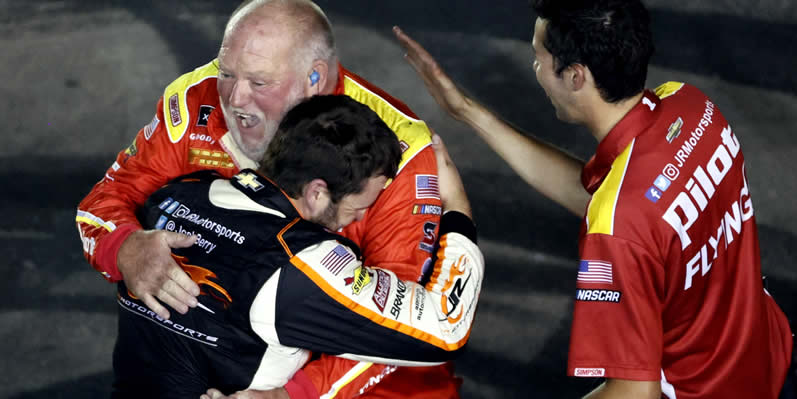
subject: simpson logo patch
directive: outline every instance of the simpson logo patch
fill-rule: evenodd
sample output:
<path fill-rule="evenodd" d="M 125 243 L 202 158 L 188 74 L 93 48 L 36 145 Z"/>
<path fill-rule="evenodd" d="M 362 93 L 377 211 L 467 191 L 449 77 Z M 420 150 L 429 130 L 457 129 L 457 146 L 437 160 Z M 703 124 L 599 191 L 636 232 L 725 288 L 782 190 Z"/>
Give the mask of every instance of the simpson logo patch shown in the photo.
<path fill-rule="evenodd" d="M 401 151 L 403 153 L 407 151 L 410 147 L 410 145 L 404 141 L 403 140 L 399 142 Z"/>
<path fill-rule="evenodd" d="M 173 127 L 175 127 L 182 123 L 182 118 L 181 120 L 179 105 L 179 99 L 178 94 L 174 93 L 168 100 L 170 115 L 171 123 Z"/>
<path fill-rule="evenodd" d="M 196 124 L 198 126 L 207 126 L 208 121 L 212 111 L 216 108 L 209 105 L 201 105 L 199 111 L 199 115 L 198 120 Z"/>
<path fill-rule="evenodd" d="M 575 368 L 574 373 L 575 377 L 603 377 L 605 374 L 605 368 Z"/>

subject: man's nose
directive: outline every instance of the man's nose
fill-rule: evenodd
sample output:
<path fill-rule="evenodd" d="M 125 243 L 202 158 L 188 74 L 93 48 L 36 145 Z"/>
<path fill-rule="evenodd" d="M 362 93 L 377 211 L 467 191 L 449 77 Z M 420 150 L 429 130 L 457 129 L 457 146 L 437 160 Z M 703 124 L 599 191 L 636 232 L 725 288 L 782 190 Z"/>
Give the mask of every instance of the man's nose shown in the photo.
<path fill-rule="evenodd" d="M 241 80 L 237 80 L 234 84 L 231 92 L 229 101 L 231 106 L 236 107 L 241 107 L 247 104 L 251 97 L 251 90 L 249 87 L 248 82 Z"/>

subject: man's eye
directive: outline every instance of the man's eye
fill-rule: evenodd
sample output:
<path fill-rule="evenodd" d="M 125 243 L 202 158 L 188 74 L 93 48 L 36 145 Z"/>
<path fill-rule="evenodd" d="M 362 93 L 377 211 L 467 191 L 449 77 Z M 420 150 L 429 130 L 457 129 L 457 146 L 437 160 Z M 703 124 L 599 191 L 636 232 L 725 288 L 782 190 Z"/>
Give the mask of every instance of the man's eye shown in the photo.
<path fill-rule="evenodd" d="M 232 75 L 228 73 L 219 71 L 219 77 L 223 79 L 228 79 L 232 77 Z"/>

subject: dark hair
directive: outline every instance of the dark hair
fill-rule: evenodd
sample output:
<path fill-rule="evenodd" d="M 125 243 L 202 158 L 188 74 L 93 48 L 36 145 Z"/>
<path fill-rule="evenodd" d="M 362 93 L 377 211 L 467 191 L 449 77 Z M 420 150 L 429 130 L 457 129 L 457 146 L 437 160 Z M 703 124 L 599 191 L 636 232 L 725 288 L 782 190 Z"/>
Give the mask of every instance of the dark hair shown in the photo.
<path fill-rule="evenodd" d="M 536 0 L 533 6 L 539 17 L 548 22 L 543 46 L 553 55 L 557 75 L 572 64 L 582 64 L 588 67 L 604 100 L 611 102 L 616 102 L 633 96 L 644 90 L 649 60 L 654 52 L 649 13 L 639 0 Z"/>
<path fill-rule="evenodd" d="M 370 108 L 344 95 L 323 95 L 311 97 L 299 103 L 286 114 L 268 147 L 259 170 L 290 196 L 299 197 L 305 185 L 313 179 L 319 178 L 325 181 L 333 203 L 337 203 L 343 196 L 361 192 L 368 178 L 380 176 L 395 177 L 401 157 L 401 150 L 396 135 Z"/>

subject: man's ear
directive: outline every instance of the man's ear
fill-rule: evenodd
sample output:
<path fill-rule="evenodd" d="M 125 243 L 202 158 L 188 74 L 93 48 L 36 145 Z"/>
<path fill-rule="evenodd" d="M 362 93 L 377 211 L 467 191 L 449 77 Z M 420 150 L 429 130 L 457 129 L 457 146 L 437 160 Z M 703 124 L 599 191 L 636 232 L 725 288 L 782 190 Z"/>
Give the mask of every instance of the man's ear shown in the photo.
<path fill-rule="evenodd" d="M 321 94 L 326 94 L 325 89 L 328 83 L 329 69 L 327 62 L 320 60 L 315 60 L 307 74 L 307 78 L 305 84 L 305 93 L 306 97 Z"/>
<path fill-rule="evenodd" d="M 327 183 L 321 179 L 314 179 L 306 184 L 303 189 L 301 201 L 303 209 L 303 215 L 305 219 L 312 219 L 324 212 L 330 204 L 331 200 L 327 186 Z"/>
<path fill-rule="evenodd" d="M 565 84 L 573 91 L 578 91 L 582 89 L 587 82 L 589 77 L 591 76 L 589 70 L 586 66 L 582 64 L 574 63 L 566 68 L 564 72 Z"/>

